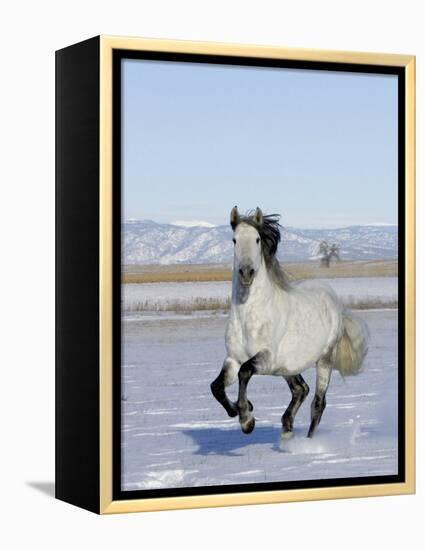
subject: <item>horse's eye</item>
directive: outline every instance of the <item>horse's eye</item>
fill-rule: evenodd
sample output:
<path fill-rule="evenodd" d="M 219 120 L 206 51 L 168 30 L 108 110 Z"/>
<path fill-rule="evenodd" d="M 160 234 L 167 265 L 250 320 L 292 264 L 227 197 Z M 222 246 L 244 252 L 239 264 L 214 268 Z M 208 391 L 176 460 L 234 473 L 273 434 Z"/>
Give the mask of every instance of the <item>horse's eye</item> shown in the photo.
<path fill-rule="evenodd" d="M 260 242 L 260 238 L 257 238 L 256 241 L 257 244 L 261 243 Z"/>
<path fill-rule="evenodd" d="M 232 240 L 234 244 L 236 244 L 236 240 L 234 237 Z"/>

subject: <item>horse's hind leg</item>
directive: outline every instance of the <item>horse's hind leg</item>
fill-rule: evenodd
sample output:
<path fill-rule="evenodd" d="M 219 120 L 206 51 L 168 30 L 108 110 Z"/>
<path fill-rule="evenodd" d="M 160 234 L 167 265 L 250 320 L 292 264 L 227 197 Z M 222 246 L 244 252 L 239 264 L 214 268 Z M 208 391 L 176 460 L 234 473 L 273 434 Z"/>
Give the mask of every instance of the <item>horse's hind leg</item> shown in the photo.
<path fill-rule="evenodd" d="M 290 403 L 282 417 L 282 438 L 287 438 L 292 437 L 294 420 L 297 413 L 301 405 L 306 398 L 309 392 L 309 387 L 301 375 L 297 375 L 293 376 L 286 376 L 284 377 L 290 389 L 292 396 L 291 402 Z"/>
<path fill-rule="evenodd" d="M 231 358 L 226 358 L 219 375 L 211 384 L 211 390 L 213 395 L 216 399 L 225 409 L 230 417 L 234 417 L 238 415 L 238 409 L 236 403 L 234 403 L 226 396 L 225 387 L 235 383 L 238 378 L 238 372 L 241 365 Z"/>
<path fill-rule="evenodd" d="M 308 437 L 311 438 L 320 422 L 323 413 L 326 406 L 326 394 L 328 387 L 332 370 L 332 362 L 331 358 L 332 354 L 331 352 L 327 356 L 323 357 L 318 361 L 317 366 L 316 389 L 315 395 L 311 405 L 311 424 L 308 433 Z"/>

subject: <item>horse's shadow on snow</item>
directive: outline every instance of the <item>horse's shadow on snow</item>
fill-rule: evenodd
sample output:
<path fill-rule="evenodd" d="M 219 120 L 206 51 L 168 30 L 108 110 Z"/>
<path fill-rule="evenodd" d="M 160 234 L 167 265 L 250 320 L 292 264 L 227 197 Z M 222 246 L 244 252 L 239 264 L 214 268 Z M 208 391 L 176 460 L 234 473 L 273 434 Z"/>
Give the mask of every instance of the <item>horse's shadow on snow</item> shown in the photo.
<path fill-rule="evenodd" d="M 278 451 L 278 442 L 280 435 L 279 430 L 272 426 L 257 426 L 251 434 L 247 435 L 241 432 L 240 428 L 230 429 L 213 428 L 201 429 L 189 429 L 184 431 L 185 435 L 190 437 L 198 447 L 194 454 L 199 455 L 215 455 L 244 456 L 244 453 L 236 451 L 257 444 L 271 444 Z"/>

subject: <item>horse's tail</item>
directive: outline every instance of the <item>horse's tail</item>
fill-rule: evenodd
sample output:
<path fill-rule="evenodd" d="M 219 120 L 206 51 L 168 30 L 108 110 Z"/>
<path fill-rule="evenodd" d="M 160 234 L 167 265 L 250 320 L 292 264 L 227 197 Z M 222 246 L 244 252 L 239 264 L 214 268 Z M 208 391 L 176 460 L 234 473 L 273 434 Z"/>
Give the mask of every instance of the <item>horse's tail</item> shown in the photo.
<path fill-rule="evenodd" d="M 361 371 L 362 364 L 368 350 L 369 332 L 367 326 L 361 319 L 346 312 L 343 312 L 343 319 L 342 336 L 337 346 L 335 366 L 342 376 L 355 375 Z"/>

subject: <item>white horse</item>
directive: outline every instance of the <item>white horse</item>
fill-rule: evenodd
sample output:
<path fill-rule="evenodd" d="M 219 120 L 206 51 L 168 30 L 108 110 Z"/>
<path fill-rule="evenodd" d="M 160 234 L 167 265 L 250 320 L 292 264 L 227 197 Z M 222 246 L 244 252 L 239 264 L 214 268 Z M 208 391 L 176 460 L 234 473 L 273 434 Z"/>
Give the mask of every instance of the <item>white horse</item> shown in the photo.
<path fill-rule="evenodd" d="M 238 416 L 243 433 L 251 433 L 255 426 L 252 403 L 247 399 L 247 385 L 253 374 L 283 376 L 288 384 L 293 398 L 282 417 L 282 438 L 291 437 L 293 430 L 294 418 L 300 406 L 309 393 L 309 388 L 300 373 L 313 366 L 317 371 L 315 395 L 311 407 L 311 422 L 307 437 L 312 437 L 319 423 L 326 405 L 326 395 L 332 370 L 336 369 L 344 376 L 358 373 L 367 352 L 368 330 L 363 322 L 346 311 L 331 288 L 306 281 L 289 284 L 275 256 L 280 239 L 279 215 L 264 216 L 258 207 L 253 215 L 241 216 L 235 206 L 231 212 L 231 225 L 234 232 L 234 259 L 231 310 L 225 337 L 227 353 L 221 372 L 211 385 L 212 393 L 231 417 Z M 239 390 L 237 402 L 232 402 L 225 393 L 225 387 L 239 380 Z"/>

